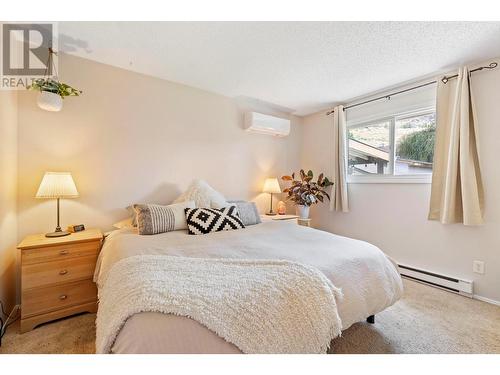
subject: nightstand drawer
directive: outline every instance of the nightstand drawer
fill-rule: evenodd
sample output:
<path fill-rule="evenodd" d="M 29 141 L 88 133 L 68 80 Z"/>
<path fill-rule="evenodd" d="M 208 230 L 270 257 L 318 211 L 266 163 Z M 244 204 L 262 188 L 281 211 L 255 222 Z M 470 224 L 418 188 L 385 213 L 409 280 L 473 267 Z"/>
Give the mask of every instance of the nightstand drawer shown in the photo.
<path fill-rule="evenodd" d="M 100 241 L 92 241 L 90 242 L 76 243 L 57 245 L 58 246 L 43 247 L 23 250 L 22 255 L 22 261 L 23 265 L 70 258 L 91 255 L 96 255 L 100 249 L 101 243 Z"/>
<path fill-rule="evenodd" d="M 39 314 L 89 302 L 95 301 L 97 297 L 97 291 L 96 286 L 91 279 L 87 280 L 70 283 L 49 287 L 26 290 L 22 292 L 22 316 L 23 318 Z"/>
<path fill-rule="evenodd" d="M 22 288 L 27 289 L 60 283 L 86 279 L 92 278 L 94 271 L 97 258 L 97 255 L 91 255 L 89 256 L 79 257 L 48 262 L 22 265 Z"/>

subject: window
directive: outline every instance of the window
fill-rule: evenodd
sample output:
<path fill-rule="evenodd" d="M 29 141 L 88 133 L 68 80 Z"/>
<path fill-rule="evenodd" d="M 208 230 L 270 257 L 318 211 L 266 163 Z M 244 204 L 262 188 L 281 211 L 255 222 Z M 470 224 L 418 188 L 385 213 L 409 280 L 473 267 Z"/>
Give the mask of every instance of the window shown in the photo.
<path fill-rule="evenodd" d="M 393 180 L 401 183 L 405 178 L 417 182 L 428 182 L 432 171 L 435 134 L 435 111 L 427 111 L 418 113 L 391 116 L 368 122 L 355 124 L 348 124 L 348 164 L 347 168 L 351 182 L 363 182 L 374 181 L 373 177 L 384 177 L 384 181 Z"/>

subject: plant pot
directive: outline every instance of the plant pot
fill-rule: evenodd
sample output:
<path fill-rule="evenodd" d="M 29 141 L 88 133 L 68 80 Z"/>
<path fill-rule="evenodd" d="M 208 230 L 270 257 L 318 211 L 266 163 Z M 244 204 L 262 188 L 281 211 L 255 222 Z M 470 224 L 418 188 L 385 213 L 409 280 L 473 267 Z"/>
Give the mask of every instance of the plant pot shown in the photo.
<path fill-rule="evenodd" d="M 63 105 L 63 100 L 60 95 L 51 92 L 45 91 L 41 91 L 38 96 L 37 103 L 40 108 L 45 110 L 50 111 L 56 112 L 61 110 Z"/>
<path fill-rule="evenodd" d="M 309 217 L 309 211 L 310 207 L 305 205 L 297 205 L 296 207 L 297 215 L 302 219 L 308 219 Z"/>

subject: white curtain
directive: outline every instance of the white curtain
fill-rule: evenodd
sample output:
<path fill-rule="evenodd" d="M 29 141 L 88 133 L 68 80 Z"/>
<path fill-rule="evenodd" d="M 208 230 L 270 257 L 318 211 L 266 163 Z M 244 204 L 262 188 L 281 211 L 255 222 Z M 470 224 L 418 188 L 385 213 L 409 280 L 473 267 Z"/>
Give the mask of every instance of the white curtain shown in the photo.
<path fill-rule="evenodd" d="M 438 80 L 436 112 L 437 110 L 437 122 L 431 195 L 429 215 L 429 220 L 438 220 L 442 223 L 462 223 L 466 225 L 478 225 L 483 223 L 483 190 L 478 153 L 475 111 L 470 83 L 470 75 L 467 67 L 461 67 L 457 79 L 450 80 L 445 84 Z"/>
<path fill-rule="evenodd" d="M 333 137 L 334 165 L 334 171 L 333 180 L 334 184 L 332 188 L 330 204 L 330 210 L 340 211 L 345 212 L 349 212 L 348 202 L 348 198 L 346 176 L 346 154 L 347 156 L 346 146 L 347 142 L 346 137 L 346 118 L 344 108 L 341 104 L 334 108 L 333 119 L 334 139 Z"/>

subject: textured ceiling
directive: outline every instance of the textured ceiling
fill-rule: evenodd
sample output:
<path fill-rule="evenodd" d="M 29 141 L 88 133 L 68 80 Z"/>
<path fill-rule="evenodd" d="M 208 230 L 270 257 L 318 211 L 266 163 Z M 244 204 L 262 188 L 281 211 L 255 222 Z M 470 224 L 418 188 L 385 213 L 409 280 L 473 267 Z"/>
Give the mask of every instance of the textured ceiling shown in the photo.
<path fill-rule="evenodd" d="M 246 97 L 276 105 L 298 115 L 308 114 L 342 101 L 436 72 L 454 68 L 462 63 L 480 61 L 500 55 L 500 22 L 250 22 L 61 22 L 59 26 L 59 48 L 65 52 L 107 64 L 200 88 L 232 97 Z"/>

